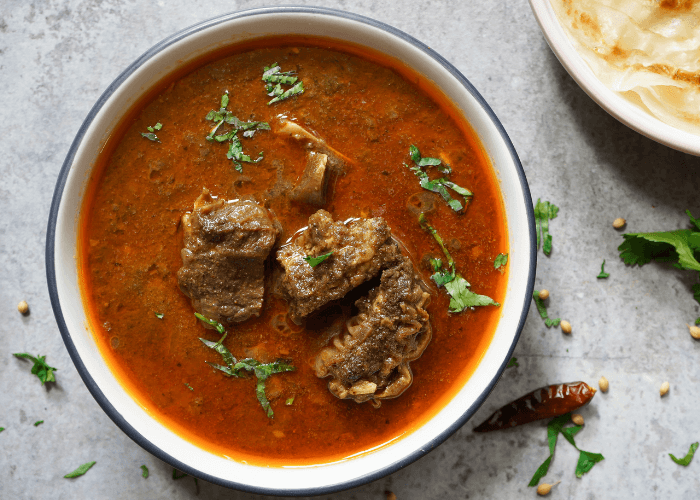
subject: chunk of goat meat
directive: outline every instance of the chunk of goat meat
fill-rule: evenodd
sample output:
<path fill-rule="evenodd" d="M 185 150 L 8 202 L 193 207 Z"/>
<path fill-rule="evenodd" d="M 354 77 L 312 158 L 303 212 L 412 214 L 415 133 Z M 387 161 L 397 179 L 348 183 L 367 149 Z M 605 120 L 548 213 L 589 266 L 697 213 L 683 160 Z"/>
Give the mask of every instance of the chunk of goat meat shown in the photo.
<path fill-rule="evenodd" d="M 371 400 L 377 406 L 381 399 L 398 397 L 411 385 L 413 378 L 409 363 L 421 356 L 431 339 L 432 332 L 426 308 L 431 298 L 407 257 L 402 263 L 382 272 L 380 285 L 370 291 L 369 295 L 358 300 L 356 304 L 360 312 L 348 321 L 344 334 L 332 338 L 329 346 L 322 349 L 315 359 L 315 373 L 320 378 L 331 377 L 328 386 L 331 393 L 342 399 L 352 399 L 359 403 Z"/>
<path fill-rule="evenodd" d="M 306 149 L 319 153 L 327 154 L 328 158 L 328 166 L 337 170 L 341 170 L 344 164 L 351 164 L 355 163 L 349 158 L 330 146 L 325 141 L 295 122 L 281 118 L 278 125 L 275 129 L 277 133 L 288 136 L 298 141 L 303 142 Z"/>
<path fill-rule="evenodd" d="M 394 265 L 402 258 L 398 245 L 392 238 L 391 231 L 384 218 L 356 219 L 349 222 L 334 222 L 330 214 L 322 209 L 309 217 L 309 225 L 289 244 L 281 248 L 277 254 L 277 259 L 285 269 L 281 279 L 281 291 L 290 304 L 289 316 L 297 325 L 305 317 L 332 301 L 342 298 L 346 293 L 367 280 L 378 274 L 381 269 Z M 315 257 L 332 252 L 331 256 L 313 268 L 304 259 L 308 256 Z"/>
<path fill-rule="evenodd" d="M 298 184 L 290 193 L 290 198 L 295 201 L 318 207 L 322 207 L 326 202 L 326 193 L 328 181 L 328 155 L 311 151 L 307 155 L 307 165 Z"/>
<path fill-rule="evenodd" d="M 263 303 L 265 262 L 279 233 L 272 215 L 268 210 L 252 201 L 241 200 L 229 201 L 213 199 L 206 188 L 195 202 L 193 212 L 182 216 L 184 232 L 184 247 L 181 252 L 183 264 L 177 274 L 179 287 L 183 293 L 191 299 L 194 309 L 205 317 L 226 325 L 247 320 L 252 316 L 259 316 Z"/>

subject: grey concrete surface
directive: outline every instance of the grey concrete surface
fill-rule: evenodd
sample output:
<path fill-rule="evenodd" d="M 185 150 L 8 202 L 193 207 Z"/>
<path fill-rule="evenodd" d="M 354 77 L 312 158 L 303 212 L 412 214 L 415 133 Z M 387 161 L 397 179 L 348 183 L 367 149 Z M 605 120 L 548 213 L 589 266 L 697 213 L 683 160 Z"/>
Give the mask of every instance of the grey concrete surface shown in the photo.
<path fill-rule="evenodd" d="M 700 438 L 696 419 L 700 408 L 699 344 L 691 339 L 685 325 L 700 315 L 690 290 L 698 275 L 658 265 L 627 269 L 616 255 L 622 236 L 610 227 L 614 217 L 627 217 L 630 232 L 685 228 L 687 207 L 700 216 L 700 160 L 663 147 L 626 128 L 602 111 L 570 78 L 545 43 L 526 0 L 471 2 L 412 0 L 393 2 L 335 0 L 323 4 L 370 16 L 410 33 L 442 54 L 469 78 L 495 110 L 513 140 L 527 173 L 533 197 L 549 199 L 561 207 L 560 216 L 551 223 L 555 249 L 549 258 L 540 255 L 536 286 L 551 290 L 550 311 L 571 321 L 572 336 L 545 327 L 533 307 L 515 353 L 521 366 L 509 369 L 475 418 L 429 455 L 388 477 L 350 491 L 327 496 L 336 499 L 383 499 L 385 489 L 395 492 L 399 500 L 521 498 L 537 496 L 527 481 L 547 455 L 545 423 L 537 423 L 500 433 L 477 435 L 471 428 L 499 406 L 538 386 L 560 381 L 610 379 L 610 392 L 598 395 L 582 412 L 588 423 L 576 439 L 582 449 L 603 453 L 606 459 L 580 480 L 573 475 L 578 454 L 565 442 L 559 444 L 547 481 L 561 480 L 550 498 L 593 499 L 661 498 L 687 499 L 700 497 L 700 458 L 686 468 L 674 464 L 666 454 L 684 455 L 690 443 Z M 149 455 L 119 430 L 92 399 L 73 366 L 56 327 L 47 292 L 44 257 L 46 223 L 55 180 L 72 139 L 96 98 L 131 61 L 160 39 L 191 24 L 222 13 L 265 5 L 258 1 L 219 2 L 104 0 L 4 0 L 0 9 L 0 214 L 0 426 L 7 429 L 0 434 L 0 499 L 135 499 L 184 499 L 197 497 L 193 480 L 172 481 L 170 467 Z M 49 363 L 59 368 L 56 385 L 43 388 L 29 372 L 30 365 L 10 356 L 19 351 L 47 354 Z M 261 499 L 199 481 L 198 499 Z M 68 481 L 61 476 L 91 459 L 98 462 L 84 477 Z M 30 302 L 31 314 L 23 318 L 15 308 L 22 298 Z M 661 400 L 657 390 L 665 379 L 672 385 L 669 395 Z M 596 280 L 603 258 L 611 278 Z M 151 476 L 143 480 L 139 465 L 148 465 Z"/>

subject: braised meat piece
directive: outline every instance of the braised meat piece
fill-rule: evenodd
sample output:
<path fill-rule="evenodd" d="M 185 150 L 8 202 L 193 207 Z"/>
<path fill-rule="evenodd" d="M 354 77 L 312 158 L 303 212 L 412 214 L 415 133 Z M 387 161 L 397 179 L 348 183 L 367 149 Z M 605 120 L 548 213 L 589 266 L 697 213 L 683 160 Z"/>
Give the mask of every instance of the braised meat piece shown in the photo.
<path fill-rule="evenodd" d="M 272 216 L 268 210 L 252 201 L 241 200 L 227 201 L 212 198 L 206 188 L 195 202 L 193 212 L 183 215 L 182 220 L 184 231 L 184 247 L 181 252 L 183 265 L 178 272 L 178 284 L 183 293 L 191 299 L 195 310 L 206 317 L 224 324 L 244 321 L 253 316 L 259 316 L 263 305 L 265 260 L 269 254 L 279 233 Z"/>
<path fill-rule="evenodd" d="M 401 256 L 397 243 L 391 238 L 391 230 L 383 218 L 357 219 L 350 222 L 334 222 L 330 214 L 321 209 L 309 218 L 309 226 L 289 244 L 281 248 L 276 257 L 285 270 L 281 280 L 281 289 L 288 301 L 290 318 L 297 324 L 305 317 L 330 302 L 341 298 L 349 291 L 379 273 L 381 269 L 392 266 L 400 260 Z M 303 259 L 308 256 L 315 257 L 332 252 L 331 256 L 313 268 Z"/>
<path fill-rule="evenodd" d="M 356 304 L 360 312 L 347 322 L 345 333 L 332 338 L 329 345 L 318 354 L 315 361 L 315 371 L 318 378 L 332 377 L 328 385 L 330 392 L 341 399 L 350 398 L 359 403 L 371 400 L 377 406 L 381 399 L 397 397 L 411 385 L 413 377 L 408 363 L 421 356 L 431 339 L 432 330 L 426 310 L 430 297 L 408 258 L 404 258 L 400 264 L 383 271 L 380 285 L 370 291 L 369 295 L 358 300 Z"/>

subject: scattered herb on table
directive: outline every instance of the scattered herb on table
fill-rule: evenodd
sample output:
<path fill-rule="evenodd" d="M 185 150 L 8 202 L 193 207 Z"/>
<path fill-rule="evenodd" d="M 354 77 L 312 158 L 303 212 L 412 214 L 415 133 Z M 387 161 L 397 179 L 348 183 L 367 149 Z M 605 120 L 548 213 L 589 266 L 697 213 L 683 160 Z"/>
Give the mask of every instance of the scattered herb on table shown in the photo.
<path fill-rule="evenodd" d="M 604 259 L 601 265 L 601 271 L 599 275 L 597 275 L 597 278 L 600 279 L 604 279 L 609 277 L 609 273 L 606 273 L 604 269 L 605 263 L 606 262 L 605 259 Z"/>
<path fill-rule="evenodd" d="M 34 363 L 32 368 L 31 373 L 37 376 L 43 385 L 47 382 L 56 382 L 54 373 L 57 369 L 48 365 L 45 361 L 46 356 L 41 356 L 35 357 L 27 353 L 14 353 L 13 356 L 20 358 L 29 359 Z"/>
<path fill-rule="evenodd" d="M 551 253 L 552 247 L 552 237 L 549 231 L 549 221 L 557 217 L 559 209 L 558 207 L 548 201 L 541 202 L 539 198 L 534 208 L 537 237 L 537 247 L 540 248 L 540 242 L 542 242 L 543 251 L 548 257 Z"/>
<path fill-rule="evenodd" d="M 700 325 L 700 317 L 698 317 L 695 321 L 695 325 Z"/>
<path fill-rule="evenodd" d="M 38 420 L 40 421 L 36 421 L 33 425 L 36 427 L 37 427 L 45 422 L 43 421 L 45 420 Z"/>
<path fill-rule="evenodd" d="M 269 66 L 264 67 L 264 71 L 261 79 L 267 84 L 265 88 L 269 96 L 274 98 L 267 103 L 270 105 L 287 99 L 293 96 L 302 94 L 304 91 L 303 81 L 299 81 L 294 71 L 281 72 L 281 67 L 276 63 Z M 289 89 L 283 89 L 282 85 L 291 86 Z"/>
<path fill-rule="evenodd" d="M 142 470 L 142 477 L 144 478 L 148 478 L 149 476 L 149 471 L 146 465 L 141 465 L 140 467 Z"/>
<path fill-rule="evenodd" d="M 580 478 L 586 473 L 590 471 L 594 465 L 604 459 L 603 455 L 582 450 L 578 448 L 573 437 L 583 428 L 579 425 L 564 427 L 567 423 L 571 422 L 571 414 L 565 414 L 550 421 L 547 427 L 547 433 L 550 455 L 536 471 L 531 480 L 528 486 L 532 487 L 537 486 L 541 478 L 547 474 L 550 465 L 553 458 L 558 435 L 562 434 L 567 441 L 578 450 L 580 454 L 575 471 L 576 476 Z"/>
<path fill-rule="evenodd" d="M 535 290 L 533 293 L 533 299 L 536 305 L 538 311 L 540 315 L 544 320 L 545 324 L 548 328 L 552 326 L 558 326 L 561 320 L 560 318 L 550 319 L 543 299 L 540 295 L 540 291 Z"/>
<path fill-rule="evenodd" d="M 178 480 L 188 476 L 188 474 L 177 471 L 177 469 L 173 468 L 172 478 L 175 480 Z"/>
<path fill-rule="evenodd" d="M 92 461 L 81 465 L 75 470 L 65 475 L 64 478 L 75 478 L 84 475 L 90 468 L 96 464 L 96 461 Z"/>
<path fill-rule="evenodd" d="M 161 319 L 163 319 L 164 315 L 163 313 L 156 313 L 158 312 L 154 313 L 156 318 Z"/>
<path fill-rule="evenodd" d="M 0 432 L 2 432 L 6 429 L 4 427 L 0 427 Z"/>
<path fill-rule="evenodd" d="M 419 217 L 419 222 L 422 228 L 432 235 L 442 250 L 445 256 L 449 270 L 443 269 L 442 259 L 431 259 L 431 264 L 435 272 L 431 277 L 438 287 L 444 287 L 450 297 L 449 312 L 457 313 L 462 311 L 469 307 L 484 306 L 491 305 L 500 306 L 500 304 L 487 296 L 474 293 L 470 289 L 470 284 L 461 276 L 456 271 L 455 263 L 444 244 L 441 237 L 437 232 L 428 222 L 424 214 L 422 212 Z"/>
<path fill-rule="evenodd" d="M 481 424 L 475 428 L 473 432 L 487 432 L 515 427 L 538 420 L 550 418 L 567 414 L 587 404 L 595 396 L 596 390 L 584 382 L 576 382 L 545 386 L 528 393 L 523 396 L 500 408 Z"/>
<path fill-rule="evenodd" d="M 507 264 L 508 260 L 508 254 L 506 254 L 502 253 L 498 255 L 494 261 L 494 269 L 498 270 L 499 268 L 503 267 Z"/>
<path fill-rule="evenodd" d="M 435 179 L 431 181 L 422 167 L 434 166 L 444 174 L 449 175 L 452 171 L 451 167 L 445 164 L 439 159 L 426 157 L 422 157 L 420 151 L 415 145 L 411 145 L 409 149 L 409 154 L 415 165 L 413 167 L 403 164 L 413 172 L 419 179 L 421 187 L 429 191 L 440 194 L 447 203 L 454 211 L 458 212 L 467 206 L 473 196 L 472 192 L 450 181 L 445 177 Z M 464 198 L 464 205 L 450 195 L 448 189 L 452 190 Z"/>
<path fill-rule="evenodd" d="M 218 342 L 213 342 L 202 338 L 198 339 L 208 347 L 218 352 L 223 358 L 225 365 L 220 365 L 215 363 L 207 362 L 211 367 L 222 372 L 227 376 L 239 378 L 247 378 L 245 371 L 254 373 L 257 380 L 256 387 L 256 397 L 269 418 L 274 418 L 274 413 L 268 400 L 265 391 L 266 380 L 272 375 L 287 372 L 294 371 L 295 367 L 285 360 L 278 360 L 272 363 L 262 363 L 252 358 L 248 358 L 238 361 L 223 344 L 223 341 L 226 337 L 227 333 L 224 331 L 223 335 Z M 197 315 L 198 318 L 209 323 L 211 321 L 201 315 Z M 221 325 L 215 322 L 218 325 L 223 329 Z"/>
<path fill-rule="evenodd" d="M 512 357 L 509 361 L 506 367 L 506 369 L 508 368 L 515 367 L 519 367 L 519 364 L 516 357 Z"/>
<path fill-rule="evenodd" d="M 253 121 L 249 122 L 243 121 L 232 114 L 227 108 L 229 102 L 229 98 L 228 94 L 223 94 L 220 103 L 220 110 L 212 110 L 206 115 L 205 119 L 216 123 L 206 138 L 208 141 L 221 143 L 229 141 L 229 149 L 227 153 L 227 158 L 232 160 L 234 167 L 238 172 L 242 172 L 242 167 L 241 162 L 252 163 L 259 163 L 263 158 L 263 154 L 259 152 L 259 157 L 254 160 L 248 155 L 244 154 L 242 144 L 238 135 L 238 131 L 242 131 L 244 137 L 251 138 L 257 130 L 270 130 L 270 126 L 268 122 Z M 220 127 L 225 123 L 232 127 L 228 132 L 217 134 Z"/>
<path fill-rule="evenodd" d="M 691 444 L 688 452 L 686 456 L 680 459 L 675 457 L 673 454 L 669 453 L 670 458 L 676 463 L 683 466 L 687 466 L 690 464 L 700 443 L 696 442 Z"/>
<path fill-rule="evenodd" d="M 148 133 L 141 133 L 142 136 L 152 141 L 156 142 L 160 142 L 160 141 L 154 132 L 157 131 L 161 130 L 162 126 L 163 125 L 159 122 L 155 124 L 157 125 L 147 127 Z"/>
<path fill-rule="evenodd" d="M 305 255 L 304 260 L 313 268 L 323 262 L 334 253 L 332 251 L 325 254 L 317 256 L 318 257 L 306 256 Z"/>
<path fill-rule="evenodd" d="M 623 234 L 624 241 L 618 248 L 620 256 L 627 265 L 635 265 L 642 266 L 654 260 L 658 262 L 669 262 L 676 268 L 693 271 L 700 271 L 700 219 L 695 219 L 689 209 L 685 211 L 690 220 L 691 228 L 665 232 L 633 233 Z M 700 304 L 700 283 L 695 283 L 692 287 L 694 299 Z M 700 324 L 700 317 L 695 324 Z"/>

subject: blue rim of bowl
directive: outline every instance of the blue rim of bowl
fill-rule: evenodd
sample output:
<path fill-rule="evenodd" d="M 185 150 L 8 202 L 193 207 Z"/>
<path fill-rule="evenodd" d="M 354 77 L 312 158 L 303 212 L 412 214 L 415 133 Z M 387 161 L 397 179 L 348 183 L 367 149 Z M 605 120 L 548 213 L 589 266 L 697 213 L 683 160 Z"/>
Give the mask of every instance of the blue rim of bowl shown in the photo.
<path fill-rule="evenodd" d="M 524 171 L 514 147 L 505 129 L 489 105 L 465 76 L 444 58 L 424 44 L 401 30 L 368 17 L 335 9 L 320 7 L 284 6 L 245 10 L 219 16 L 196 24 L 160 41 L 129 65 L 109 86 L 100 97 L 87 115 L 71 145 L 58 177 L 51 205 L 47 230 L 46 255 L 46 270 L 50 299 L 57 323 L 67 349 L 77 370 L 91 394 L 103 410 L 122 431 L 140 446 L 153 455 L 183 472 L 221 486 L 257 494 L 289 496 L 304 496 L 328 494 L 360 486 L 388 475 L 407 466 L 434 449 L 465 424 L 480 407 L 496 385 L 514 351 L 522 331 L 528 313 L 534 285 L 536 266 L 536 238 L 532 200 Z M 431 57 L 460 82 L 482 107 L 498 130 L 515 164 L 525 201 L 529 235 L 531 242 L 527 289 L 517 330 L 507 356 L 498 370 L 497 374 L 478 398 L 456 421 L 430 442 L 398 461 L 353 480 L 320 487 L 293 490 L 250 486 L 246 484 L 222 479 L 208 474 L 181 462 L 163 451 L 134 429 L 112 405 L 90 375 L 78 353 L 64 319 L 58 295 L 54 255 L 57 219 L 63 192 L 71 165 L 87 130 L 99 111 L 120 85 L 145 62 L 167 47 L 193 34 L 225 22 L 246 17 L 281 13 L 317 14 L 345 19 L 378 28 L 412 45 Z"/>

